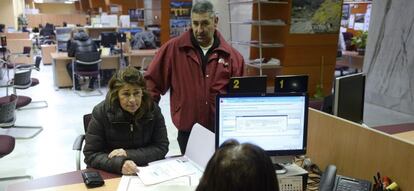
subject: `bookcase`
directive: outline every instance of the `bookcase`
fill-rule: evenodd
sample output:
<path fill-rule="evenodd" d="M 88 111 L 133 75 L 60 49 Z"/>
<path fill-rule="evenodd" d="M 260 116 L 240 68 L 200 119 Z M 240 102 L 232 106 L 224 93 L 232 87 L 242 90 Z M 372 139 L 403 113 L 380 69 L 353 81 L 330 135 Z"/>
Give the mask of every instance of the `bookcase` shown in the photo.
<path fill-rule="evenodd" d="M 334 71 L 336 59 L 336 54 L 339 31 L 335 33 L 298 34 L 289 32 L 292 22 L 291 18 L 292 10 L 292 0 L 229 0 L 229 9 L 231 29 L 231 37 L 232 45 L 242 53 L 246 60 L 247 75 L 267 75 L 269 87 L 274 87 L 274 76 L 279 75 L 304 74 L 309 75 L 308 90 L 311 98 L 318 90 L 322 90 L 324 95 L 328 95 L 331 91 L 333 83 Z M 266 65 L 266 61 L 272 58 L 278 59 L 281 65 L 272 64 Z M 247 8 L 235 8 L 233 7 L 247 6 Z"/>
<path fill-rule="evenodd" d="M 246 64 L 251 67 L 258 69 L 260 75 L 263 75 L 263 69 L 281 68 L 279 60 L 276 55 L 270 55 L 266 52 L 276 52 L 284 46 L 282 39 L 273 37 L 278 37 L 272 32 L 280 33 L 279 31 L 286 27 L 286 22 L 287 18 L 280 15 L 276 15 L 262 14 L 262 10 L 266 7 L 273 7 L 277 9 L 285 9 L 288 4 L 288 1 L 273 1 L 255 0 L 251 1 L 239 0 L 229 0 L 229 11 L 231 42 L 233 45 L 239 47 L 239 49 L 245 49 L 240 46 L 247 46 L 251 51 L 250 57 L 246 60 Z M 251 17 L 249 14 L 238 14 L 237 10 L 248 10 L 248 7 L 252 7 L 256 10 Z M 243 38 L 245 35 L 246 27 L 242 25 L 246 25 L 251 28 L 251 32 L 252 34 L 250 39 Z"/>

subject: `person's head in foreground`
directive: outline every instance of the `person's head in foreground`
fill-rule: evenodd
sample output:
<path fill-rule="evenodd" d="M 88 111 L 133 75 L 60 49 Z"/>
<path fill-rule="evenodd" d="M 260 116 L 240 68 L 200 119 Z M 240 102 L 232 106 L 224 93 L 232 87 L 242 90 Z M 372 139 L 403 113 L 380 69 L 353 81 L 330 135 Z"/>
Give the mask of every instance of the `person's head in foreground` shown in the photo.
<path fill-rule="evenodd" d="M 241 144 L 235 140 L 229 140 L 224 142 L 209 161 L 198 186 L 196 190 L 201 191 L 275 191 L 279 190 L 277 178 L 270 158 L 263 149 L 255 145 L 247 143 Z"/>

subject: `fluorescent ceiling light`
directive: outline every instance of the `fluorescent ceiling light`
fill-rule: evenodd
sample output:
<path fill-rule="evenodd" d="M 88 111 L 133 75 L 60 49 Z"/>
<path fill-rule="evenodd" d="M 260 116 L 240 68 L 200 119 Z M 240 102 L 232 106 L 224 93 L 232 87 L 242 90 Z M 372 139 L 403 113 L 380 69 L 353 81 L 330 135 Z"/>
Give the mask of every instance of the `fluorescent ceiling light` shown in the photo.
<path fill-rule="evenodd" d="M 34 0 L 35 3 L 43 3 L 43 0 Z"/>
<path fill-rule="evenodd" d="M 63 3 L 68 4 L 73 4 L 75 2 L 71 1 L 66 1 Z"/>

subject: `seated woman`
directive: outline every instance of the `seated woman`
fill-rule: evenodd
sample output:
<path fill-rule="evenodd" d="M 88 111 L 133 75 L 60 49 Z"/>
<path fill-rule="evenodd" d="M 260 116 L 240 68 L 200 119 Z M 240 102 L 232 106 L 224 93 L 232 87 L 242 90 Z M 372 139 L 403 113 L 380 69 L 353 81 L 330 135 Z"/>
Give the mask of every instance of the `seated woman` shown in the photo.
<path fill-rule="evenodd" d="M 260 190 L 261 191 L 278 191 L 279 189 L 277 178 L 271 160 L 263 149 L 255 145 L 247 143 L 241 144 L 235 140 L 230 140 L 225 142 L 224 142 L 209 161 L 202 177 L 196 191 L 227 191 L 231 190 L 244 191 Z"/>
<path fill-rule="evenodd" d="M 92 118 L 89 124 L 86 134 L 86 140 L 84 148 L 85 162 L 89 167 L 126 175 L 137 173 L 137 166 L 145 165 L 150 162 L 164 158 L 168 150 L 169 142 L 167 136 L 167 132 L 163 116 L 158 105 L 152 101 L 151 97 L 146 89 L 146 84 L 143 75 L 136 69 L 132 67 L 128 67 L 116 72 L 109 82 L 109 91 L 105 100 L 100 103 L 93 109 Z"/>

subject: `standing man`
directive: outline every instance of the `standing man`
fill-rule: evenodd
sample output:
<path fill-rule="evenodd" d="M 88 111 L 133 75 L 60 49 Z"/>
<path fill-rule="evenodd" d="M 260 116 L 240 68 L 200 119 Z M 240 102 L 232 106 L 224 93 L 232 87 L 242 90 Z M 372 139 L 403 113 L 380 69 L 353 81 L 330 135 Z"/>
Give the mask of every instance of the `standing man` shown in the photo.
<path fill-rule="evenodd" d="M 244 60 L 240 53 L 229 45 L 222 36 L 216 29 L 218 20 L 211 2 L 207 1 L 198 1 L 192 6 L 191 15 L 192 28 L 178 37 L 172 39 L 161 47 L 148 69 L 145 76 L 148 88 L 155 101 L 160 101 L 160 94 L 164 95 L 170 88 L 170 104 L 172 120 L 178 131 L 178 135 L 177 140 L 179 144 L 181 153 L 184 153 L 191 130 L 194 124 L 198 123 L 214 132 L 215 122 L 215 96 L 219 93 L 225 93 L 230 77 L 243 75 L 244 67 Z"/>

